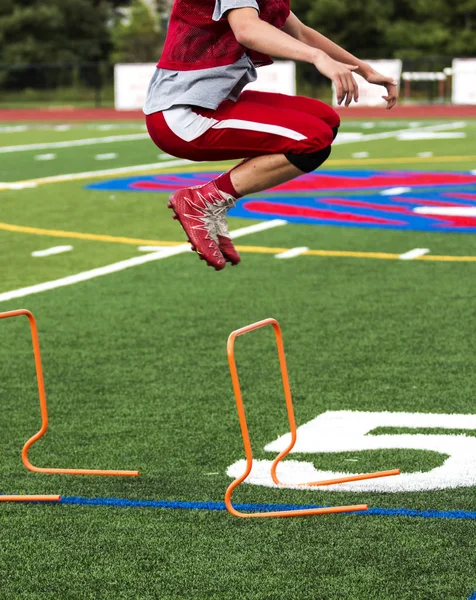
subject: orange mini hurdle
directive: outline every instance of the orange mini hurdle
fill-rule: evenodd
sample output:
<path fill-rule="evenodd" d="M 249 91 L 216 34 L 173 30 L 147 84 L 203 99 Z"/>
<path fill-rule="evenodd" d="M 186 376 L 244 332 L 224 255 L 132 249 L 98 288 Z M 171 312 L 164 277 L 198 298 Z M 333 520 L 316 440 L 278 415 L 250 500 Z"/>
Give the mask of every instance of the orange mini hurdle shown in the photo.
<path fill-rule="evenodd" d="M 33 315 L 30 311 L 23 309 L 0 313 L 0 319 L 13 318 L 21 316 L 26 316 L 29 320 L 31 332 L 38 388 L 41 416 L 41 429 L 25 443 L 22 452 L 22 462 L 27 469 L 35 473 L 50 474 L 84 475 L 91 476 L 116 476 L 135 477 L 140 475 L 140 471 L 114 470 L 79 469 L 63 468 L 46 468 L 34 466 L 30 461 L 28 455 L 30 449 L 32 445 L 44 436 L 48 428 L 48 413 L 40 350 L 39 339 L 36 321 Z M 52 496 L 14 496 L 0 495 L 0 502 L 13 501 L 26 502 L 56 501 L 60 500 L 60 496 L 56 495 Z"/>
<path fill-rule="evenodd" d="M 281 327 L 276 320 L 270 318 L 239 329 L 231 333 L 228 340 L 227 351 L 233 387 L 235 396 L 247 463 L 245 472 L 231 483 L 225 494 L 225 503 L 228 511 L 234 516 L 244 518 L 289 517 L 362 511 L 368 510 L 368 505 L 361 505 L 305 509 L 265 512 L 245 513 L 237 510 L 233 507 L 232 500 L 233 491 L 246 480 L 252 470 L 253 456 L 235 357 L 235 344 L 236 338 L 252 331 L 268 326 L 272 326 L 275 334 L 276 341 L 287 411 L 291 434 L 291 441 L 288 447 L 277 456 L 271 466 L 271 476 L 274 483 L 282 487 L 291 487 L 279 481 L 277 474 L 277 468 L 280 462 L 291 452 L 295 445 L 297 437 L 297 432 L 292 398 L 289 381 Z M 312 487 L 325 486 L 398 475 L 400 474 L 400 470 L 390 470 L 388 471 L 378 472 L 353 476 L 331 480 L 300 484 L 303 487 Z"/>

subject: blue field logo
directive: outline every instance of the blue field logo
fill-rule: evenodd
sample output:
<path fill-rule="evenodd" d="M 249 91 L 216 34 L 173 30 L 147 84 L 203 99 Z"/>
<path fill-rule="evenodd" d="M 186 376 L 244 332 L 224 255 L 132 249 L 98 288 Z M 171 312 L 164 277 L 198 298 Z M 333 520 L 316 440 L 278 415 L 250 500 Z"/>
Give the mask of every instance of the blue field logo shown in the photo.
<path fill-rule="evenodd" d="M 321 171 L 298 178 L 259 195 L 243 198 L 229 214 L 236 217 L 264 220 L 280 218 L 292 223 L 320 225 L 443 232 L 476 233 L 476 175 L 472 173 L 450 173 L 346 170 L 342 171 Z M 170 193 L 181 188 L 202 184 L 217 176 L 217 173 L 182 173 L 132 177 L 89 185 L 88 189 L 115 191 L 154 192 Z"/>

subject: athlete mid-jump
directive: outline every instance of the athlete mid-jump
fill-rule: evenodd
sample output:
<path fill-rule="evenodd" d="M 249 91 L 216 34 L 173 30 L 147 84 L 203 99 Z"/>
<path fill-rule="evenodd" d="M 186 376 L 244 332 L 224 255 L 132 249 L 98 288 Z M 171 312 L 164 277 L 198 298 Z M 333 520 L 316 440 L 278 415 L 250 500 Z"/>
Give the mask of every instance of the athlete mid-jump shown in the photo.
<path fill-rule="evenodd" d="M 256 68 L 272 62 L 269 56 L 310 63 L 336 85 L 338 104 L 348 105 L 360 95 L 353 72 L 364 77 L 368 82 L 385 86 L 387 106 L 389 110 L 397 103 L 397 87 L 392 79 L 381 74 L 322 35 L 302 23 L 290 10 L 290 0 L 175 0 L 163 53 L 150 86 L 144 110 L 150 135 L 158 147 L 171 155 L 196 161 L 246 159 L 230 171 L 204 185 L 181 190 L 172 195 L 169 203 L 195 251 L 211 266 L 218 270 L 224 269 L 227 261 L 237 265 L 240 258 L 232 243 L 225 218 L 227 210 L 241 197 L 267 189 L 319 168 L 328 158 L 340 124 L 339 116 L 331 107 L 314 99 L 242 90 L 250 82 L 256 80 Z"/>

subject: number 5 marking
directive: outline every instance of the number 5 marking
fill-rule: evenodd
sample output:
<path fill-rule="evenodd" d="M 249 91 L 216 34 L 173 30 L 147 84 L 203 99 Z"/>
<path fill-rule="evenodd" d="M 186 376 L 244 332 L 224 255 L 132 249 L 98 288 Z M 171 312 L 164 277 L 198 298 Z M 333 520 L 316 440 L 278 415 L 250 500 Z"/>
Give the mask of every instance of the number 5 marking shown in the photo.
<path fill-rule="evenodd" d="M 303 454 L 350 452 L 384 449 L 411 449 L 437 452 L 448 457 L 443 465 L 427 472 L 403 473 L 397 478 L 364 481 L 323 488 L 309 488 L 318 491 L 324 490 L 342 492 L 408 492 L 476 486 L 476 438 L 462 434 L 400 434 L 372 435 L 371 431 L 381 427 L 420 429 L 476 430 L 476 415 L 375 412 L 327 411 L 297 429 L 297 442 L 292 452 Z M 320 479 L 345 477 L 349 472 L 318 471 L 311 462 L 290 460 L 282 463 L 278 469 L 280 479 L 292 483 L 303 483 Z M 269 487 L 275 487 L 269 474 L 272 461 L 255 460 L 247 483 Z M 289 444 L 290 434 L 285 434 L 264 447 L 267 452 L 279 453 Z M 239 461 L 228 468 L 227 473 L 231 478 L 243 472 L 243 461 Z"/>

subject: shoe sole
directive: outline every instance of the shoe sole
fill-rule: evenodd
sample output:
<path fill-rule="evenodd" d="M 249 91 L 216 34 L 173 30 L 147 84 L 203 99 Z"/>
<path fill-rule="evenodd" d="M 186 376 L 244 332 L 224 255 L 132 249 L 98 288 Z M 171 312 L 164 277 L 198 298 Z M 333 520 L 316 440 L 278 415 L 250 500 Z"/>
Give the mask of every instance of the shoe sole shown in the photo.
<path fill-rule="evenodd" d="M 209 267 L 213 267 L 216 271 L 220 271 L 224 269 L 226 265 L 226 263 L 222 266 L 217 266 L 209 262 L 197 249 L 194 244 L 191 240 L 188 233 L 185 228 L 182 222 L 173 205 L 172 200 L 170 200 L 168 204 L 168 208 L 172 210 L 174 214 L 173 219 L 179 222 L 187 238 L 187 241 L 190 243 L 192 251 L 196 253 L 200 260 L 205 261 Z"/>

